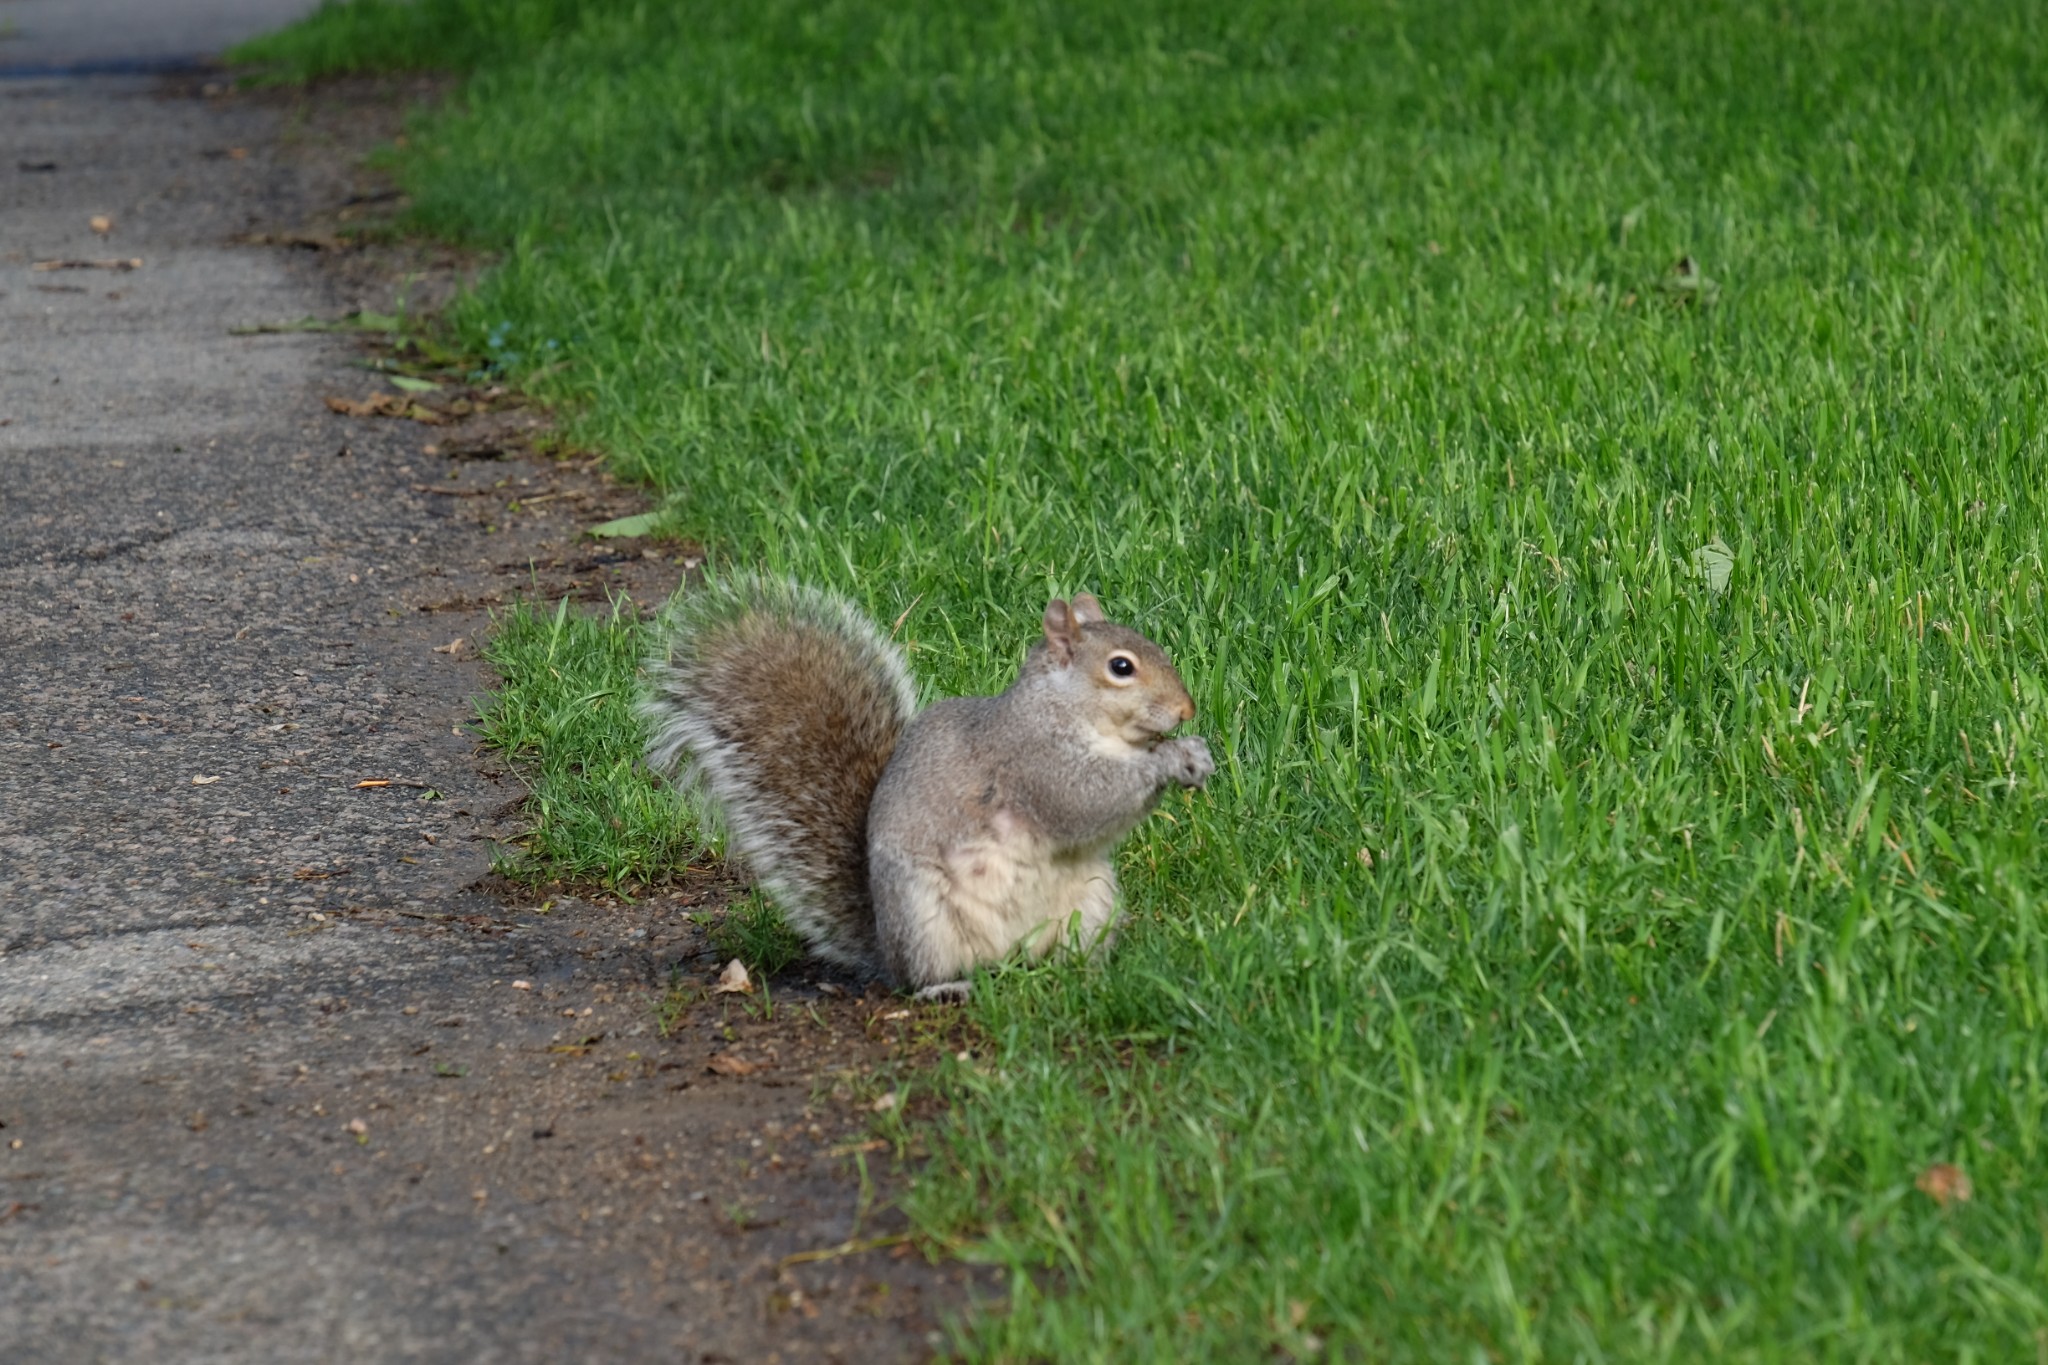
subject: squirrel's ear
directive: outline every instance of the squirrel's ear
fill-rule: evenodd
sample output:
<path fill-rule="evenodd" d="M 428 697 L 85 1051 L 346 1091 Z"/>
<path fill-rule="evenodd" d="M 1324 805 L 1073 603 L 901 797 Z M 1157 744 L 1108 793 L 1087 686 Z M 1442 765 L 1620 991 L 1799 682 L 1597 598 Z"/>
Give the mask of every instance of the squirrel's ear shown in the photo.
<path fill-rule="evenodd" d="M 1071 601 L 1071 607 L 1075 620 L 1080 624 L 1102 623 L 1107 619 L 1099 602 L 1092 594 L 1081 593 L 1075 595 Z"/>
<path fill-rule="evenodd" d="M 1046 645 L 1051 656 L 1062 665 L 1071 661 L 1074 649 L 1080 638 L 1080 623 L 1066 600 L 1052 599 L 1046 608 L 1043 619 Z"/>

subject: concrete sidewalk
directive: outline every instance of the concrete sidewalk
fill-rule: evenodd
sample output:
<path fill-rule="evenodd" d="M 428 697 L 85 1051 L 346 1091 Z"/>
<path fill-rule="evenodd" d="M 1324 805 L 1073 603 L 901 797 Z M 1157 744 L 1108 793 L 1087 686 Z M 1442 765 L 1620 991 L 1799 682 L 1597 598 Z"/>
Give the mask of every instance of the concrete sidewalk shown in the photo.
<path fill-rule="evenodd" d="M 403 1247 L 349 1217 L 331 1166 L 276 1160 L 297 1138 L 276 1121 L 295 1078 L 340 1065 L 338 1019 L 373 995 L 399 1008 L 426 987 L 485 990 L 503 955 L 461 938 L 429 941 L 327 926 L 348 906 L 375 904 L 416 913 L 499 913 L 491 899 L 466 890 L 490 863 L 470 816 L 518 796 L 480 779 L 460 727 L 479 678 L 452 676 L 403 593 L 450 550 L 398 431 L 344 429 L 321 409 L 322 392 L 361 387 L 347 342 L 314 333 L 235 337 L 233 327 L 337 311 L 309 270 L 282 254 L 228 245 L 297 188 L 277 163 L 274 111 L 163 94 L 148 80 L 0 84 L 0 434 L 0 630 L 10 674 L 0 707 L 0 1132 L 0 1333 L 10 1359 L 327 1358 L 338 1348 L 373 1360 L 426 1352 L 433 1334 L 401 1311 L 422 1284 Z M 445 799 L 426 803 L 416 787 L 353 789 L 365 777 L 429 782 Z M 142 262 L 138 269 L 33 269 L 59 260 Z M 366 1293 L 395 1311 L 366 1318 Z"/>
<path fill-rule="evenodd" d="M 350 254 L 235 244 L 371 195 L 343 156 L 312 154 L 320 109 L 135 78 L 0 81 L 0 843 L 0 1357 L 8 1361 L 905 1360 L 929 1354 L 939 1306 L 962 1301 L 965 1271 L 874 1250 L 792 1267 L 784 1258 L 901 1228 L 866 1208 L 841 1151 L 864 1134 L 863 1083 L 909 1043 L 901 1007 L 778 982 L 772 1019 L 731 1000 L 655 1015 L 673 974 L 701 981 L 717 967 L 689 913 L 716 883 L 628 903 L 480 884 L 523 794 L 464 726 L 488 680 L 467 646 L 510 587 L 542 597 L 663 593 L 681 572 L 667 561 L 577 541 L 576 529 L 636 505 L 587 470 L 517 456 L 450 461 L 460 430 L 331 413 L 322 400 L 378 390 L 356 342 L 336 333 L 246 330 L 361 307 Z M 325 118 L 352 127 L 392 118 L 396 89 Z M 711 1053 L 744 1047 L 760 1075 L 708 1076 Z"/>
<path fill-rule="evenodd" d="M 316 9 L 319 0 L 0 0 L 0 75 L 93 71 L 105 73 L 189 66 L 251 36 L 282 26 Z"/>

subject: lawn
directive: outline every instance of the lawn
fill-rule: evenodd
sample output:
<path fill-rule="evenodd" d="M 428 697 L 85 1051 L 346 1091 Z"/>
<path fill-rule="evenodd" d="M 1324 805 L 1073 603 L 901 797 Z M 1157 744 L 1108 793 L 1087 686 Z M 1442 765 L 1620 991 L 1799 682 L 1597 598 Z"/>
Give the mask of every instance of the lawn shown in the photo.
<path fill-rule="evenodd" d="M 933 1077 L 952 1097 L 912 1211 L 936 1241 L 1015 1268 L 1011 1309 L 963 1327 L 968 1358 L 1127 1361 L 2022 1361 L 2048 1350 L 2048 567 L 2048 23 L 2036 4 L 1048 0 L 699 3 L 423 0 L 331 8 L 254 51 L 289 73 L 414 64 L 466 68 L 468 85 L 395 153 L 417 227 L 504 253 L 450 320 L 471 350 L 563 407 L 574 433 L 656 491 L 672 533 L 851 595 L 902 630 L 934 695 L 1002 686 L 1050 594 L 1089 589 L 1176 655 L 1221 768 L 1206 793 L 1175 797 L 1124 849 L 1132 927 L 1108 965 L 1005 973 L 970 1005 L 990 1051 Z M 543 779 L 534 871 L 648 881 L 692 847 L 670 801 L 631 769 L 632 620 L 535 613 L 508 620 L 489 729 Z"/>

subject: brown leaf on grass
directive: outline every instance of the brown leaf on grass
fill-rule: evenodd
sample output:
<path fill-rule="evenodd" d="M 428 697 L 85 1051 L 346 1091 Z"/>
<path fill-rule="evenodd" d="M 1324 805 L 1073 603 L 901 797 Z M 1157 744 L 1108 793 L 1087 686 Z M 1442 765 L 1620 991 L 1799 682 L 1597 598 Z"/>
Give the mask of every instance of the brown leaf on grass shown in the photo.
<path fill-rule="evenodd" d="M 707 1060 L 706 1069 L 715 1074 L 733 1077 L 745 1077 L 761 1069 L 761 1065 L 747 1060 L 731 1052 L 718 1053 Z"/>
<path fill-rule="evenodd" d="M 1935 1163 L 1924 1169 L 1916 1179 L 1916 1188 L 1943 1207 L 1952 1202 L 1967 1202 L 1973 1197 L 1973 1186 L 1967 1174 L 1957 1166 L 1946 1163 Z"/>

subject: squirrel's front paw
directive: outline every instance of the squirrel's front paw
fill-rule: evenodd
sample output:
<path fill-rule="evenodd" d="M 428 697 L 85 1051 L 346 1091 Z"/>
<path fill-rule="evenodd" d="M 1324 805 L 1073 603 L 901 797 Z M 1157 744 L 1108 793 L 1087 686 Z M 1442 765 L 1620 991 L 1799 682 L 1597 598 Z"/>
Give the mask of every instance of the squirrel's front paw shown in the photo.
<path fill-rule="evenodd" d="M 1190 736 L 1171 741 L 1162 748 L 1167 760 L 1168 777 L 1185 787 L 1200 787 L 1217 770 L 1205 740 L 1198 736 Z"/>

